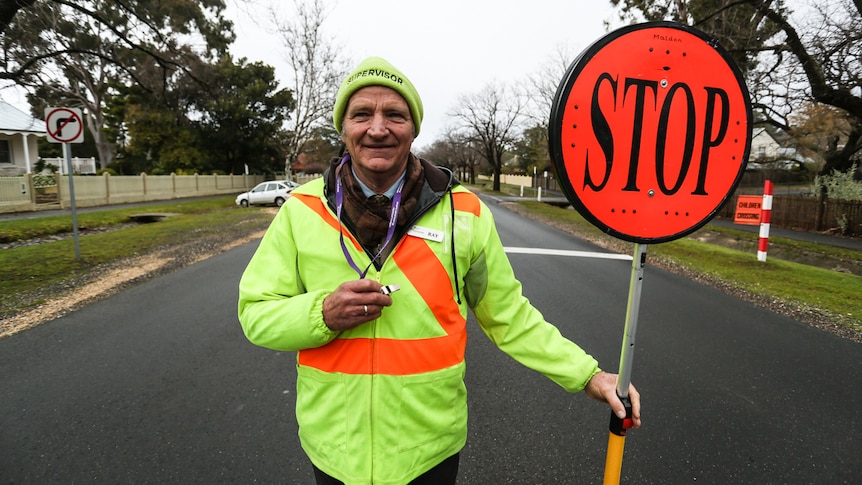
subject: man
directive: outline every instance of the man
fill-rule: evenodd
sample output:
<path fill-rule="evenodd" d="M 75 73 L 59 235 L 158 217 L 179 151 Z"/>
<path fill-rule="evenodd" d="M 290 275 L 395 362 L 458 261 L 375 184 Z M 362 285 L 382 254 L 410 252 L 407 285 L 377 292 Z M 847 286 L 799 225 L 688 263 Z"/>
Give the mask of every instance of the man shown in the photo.
<path fill-rule="evenodd" d="M 348 154 L 334 160 L 324 177 L 299 187 L 276 216 L 240 281 L 239 318 L 248 339 L 260 347 L 297 352 L 297 416 L 301 444 L 312 462 L 318 483 L 362 484 L 455 483 L 459 452 L 465 444 L 467 419 L 464 357 L 468 306 L 472 309 L 484 333 L 501 349 L 526 366 L 539 371 L 573 393 L 584 389 L 589 397 L 609 403 L 618 416 L 626 410 L 616 395 L 616 376 L 600 371 L 595 360 L 561 334 L 524 298 L 502 246 L 489 209 L 448 172 L 410 154 L 411 145 L 420 128 L 424 110 L 418 94 L 406 76 L 381 58 L 364 60 L 339 88 L 332 116 Z M 634 388 L 630 388 L 634 426 L 640 426 L 639 396 Z"/>

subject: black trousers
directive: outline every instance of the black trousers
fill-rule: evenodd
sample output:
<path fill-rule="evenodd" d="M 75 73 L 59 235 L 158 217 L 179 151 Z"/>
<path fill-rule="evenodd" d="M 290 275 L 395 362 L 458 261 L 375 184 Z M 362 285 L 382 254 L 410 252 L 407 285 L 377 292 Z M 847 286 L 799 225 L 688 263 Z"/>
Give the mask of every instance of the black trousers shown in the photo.
<path fill-rule="evenodd" d="M 455 485 L 459 466 L 459 454 L 456 454 L 448 458 L 427 472 L 410 482 L 409 485 Z M 315 466 L 313 466 L 315 478 L 317 485 L 344 485 L 342 482 L 326 474 Z"/>

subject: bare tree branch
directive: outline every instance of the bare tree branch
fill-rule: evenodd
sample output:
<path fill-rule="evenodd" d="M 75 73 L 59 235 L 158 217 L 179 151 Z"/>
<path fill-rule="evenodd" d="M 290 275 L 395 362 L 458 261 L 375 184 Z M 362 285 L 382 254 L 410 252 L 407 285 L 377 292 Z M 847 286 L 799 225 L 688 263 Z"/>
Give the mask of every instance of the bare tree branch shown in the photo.
<path fill-rule="evenodd" d="M 286 147 L 286 171 L 288 171 L 303 149 L 321 126 L 331 122 L 329 118 L 336 94 L 341 81 L 346 76 L 347 70 L 346 63 L 340 55 L 340 50 L 327 39 L 323 30 L 326 14 L 323 4 L 320 0 L 313 0 L 307 4 L 300 0 L 295 0 L 296 13 L 292 22 L 281 23 L 277 27 L 285 47 L 284 57 L 289 63 L 293 71 L 293 95 L 296 103 L 289 124 L 291 132 Z M 272 18 L 280 18 L 274 14 Z"/>
<path fill-rule="evenodd" d="M 512 149 L 520 130 L 524 115 L 526 103 L 522 96 L 514 95 L 508 88 L 491 83 L 485 86 L 480 92 L 460 97 L 457 108 L 448 115 L 454 119 L 468 140 L 475 144 L 494 171 L 494 190 L 499 190 L 505 152 Z"/>

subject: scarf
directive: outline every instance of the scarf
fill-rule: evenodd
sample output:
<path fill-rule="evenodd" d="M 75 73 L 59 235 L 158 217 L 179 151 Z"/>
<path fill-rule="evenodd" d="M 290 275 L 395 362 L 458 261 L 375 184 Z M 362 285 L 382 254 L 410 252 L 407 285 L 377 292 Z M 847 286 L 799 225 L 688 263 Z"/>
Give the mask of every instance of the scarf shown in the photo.
<path fill-rule="evenodd" d="M 384 201 L 372 200 L 376 197 L 367 198 L 363 192 L 350 167 L 344 167 L 340 172 L 341 181 L 344 192 L 344 202 L 342 215 L 351 222 L 358 240 L 365 250 L 373 256 L 380 252 L 387 233 L 392 206 L 391 201 L 386 197 Z M 378 268 L 391 252 L 414 212 L 424 182 L 424 168 L 411 153 L 407 163 L 401 202 L 397 219 L 395 237 L 374 262 Z"/>

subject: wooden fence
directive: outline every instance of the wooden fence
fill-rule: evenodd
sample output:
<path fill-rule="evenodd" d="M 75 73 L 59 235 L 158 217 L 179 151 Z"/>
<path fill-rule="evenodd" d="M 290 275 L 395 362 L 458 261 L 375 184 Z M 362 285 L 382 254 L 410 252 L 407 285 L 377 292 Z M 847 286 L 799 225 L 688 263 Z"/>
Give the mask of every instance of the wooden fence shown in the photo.
<path fill-rule="evenodd" d="M 830 232 L 847 236 L 862 236 L 862 201 L 851 201 L 835 200 L 806 195 L 778 194 L 773 196 L 773 201 L 771 219 L 771 226 L 775 227 L 808 232 Z M 736 195 L 728 201 L 716 216 L 722 218 L 733 219 L 736 205 Z"/>
<path fill-rule="evenodd" d="M 828 232 L 853 237 L 862 236 L 862 201 L 845 201 L 822 198 L 812 195 L 786 194 L 775 194 L 773 198 L 773 206 L 771 222 L 772 227 L 809 232 Z M 505 175 L 501 175 L 501 183 L 529 187 L 541 186 L 549 194 L 560 193 L 561 189 L 552 174 L 537 177 Z M 760 174 L 754 174 L 748 181 L 753 183 L 741 185 L 734 194 L 716 215 L 716 217 L 733 220 L 737 196 L 742 194 L 751 195 L 762 195 L 763 188 Z M 491 180 L 486 176 L 479 176 L 484 180 Z M 761 181 L 758 187 L 757 181 Z"/>

